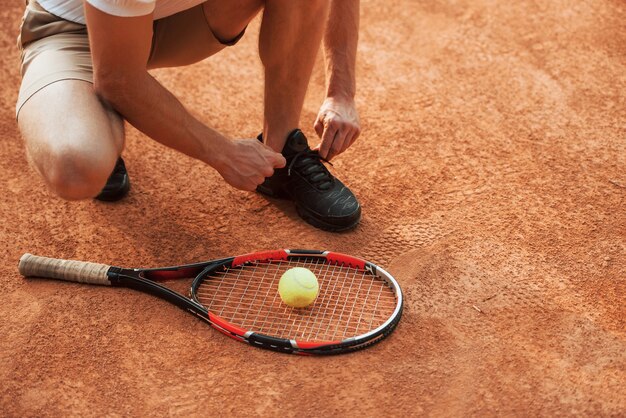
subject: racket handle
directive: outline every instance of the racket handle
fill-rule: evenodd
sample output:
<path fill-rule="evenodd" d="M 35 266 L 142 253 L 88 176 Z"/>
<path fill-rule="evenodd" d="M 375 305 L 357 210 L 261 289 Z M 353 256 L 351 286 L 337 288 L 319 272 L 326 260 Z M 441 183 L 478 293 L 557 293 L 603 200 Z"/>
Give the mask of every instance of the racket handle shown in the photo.
<path fill-rule="evenodd" d="M 97 263 L 59 259 L 37 256 L 27 253 L 20 258 L 18 269 L 23 276 L 49 278 L 84 283 L 104 285 L 112 285 L 107 275 L 107 273 L 111 266 Z"/>

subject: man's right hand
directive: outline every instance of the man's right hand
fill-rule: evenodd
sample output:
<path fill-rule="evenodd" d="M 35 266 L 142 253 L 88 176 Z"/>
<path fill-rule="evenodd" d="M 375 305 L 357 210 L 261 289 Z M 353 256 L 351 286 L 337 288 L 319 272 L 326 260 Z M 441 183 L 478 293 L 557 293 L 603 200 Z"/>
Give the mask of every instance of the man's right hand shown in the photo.
<path fill-rule="evenodd" d="M 248 191 L 254 191 L 266 178 L 272 176 L 275 168 L 280 168 L 285 167 L 286 161 L 284 157 L 256 139 L 240 139 L 231 141 L 227 148 L 223 150 L 221 161 L 214 166 L 227 183 L 236 188 Z"/>

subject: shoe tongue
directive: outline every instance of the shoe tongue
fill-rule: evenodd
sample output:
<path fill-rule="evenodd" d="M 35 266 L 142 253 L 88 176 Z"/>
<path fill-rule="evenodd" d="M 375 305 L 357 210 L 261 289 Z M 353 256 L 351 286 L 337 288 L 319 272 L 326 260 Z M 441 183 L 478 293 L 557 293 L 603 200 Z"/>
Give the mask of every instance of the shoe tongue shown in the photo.
<path fill-rule="evenodd" d="M 309 148 L 307 139 L 300 129 L 296 129 L 290 133 L 283 148 L 282 152 L 283 156 L 288 157 L 292 156 L 296 154 Z"/>

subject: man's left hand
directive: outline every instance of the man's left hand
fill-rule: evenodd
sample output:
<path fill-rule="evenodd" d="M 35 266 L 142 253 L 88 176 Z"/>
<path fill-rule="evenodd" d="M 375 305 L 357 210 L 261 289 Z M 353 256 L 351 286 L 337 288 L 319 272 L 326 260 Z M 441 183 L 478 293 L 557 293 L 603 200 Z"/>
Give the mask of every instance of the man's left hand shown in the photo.
<path fill-rule="evenodd" d="M 318 114 L 314 127 L 316 132 L 322 141 L 318 148 L 321 156 L 326 159 L 330 160 L 344 151 L 353 144 L 360 134 L 361 128 L 358 113 L 355 107 L 354 100 L 350 98 L 345 98 L 327 97 L 323 103 Z"/>

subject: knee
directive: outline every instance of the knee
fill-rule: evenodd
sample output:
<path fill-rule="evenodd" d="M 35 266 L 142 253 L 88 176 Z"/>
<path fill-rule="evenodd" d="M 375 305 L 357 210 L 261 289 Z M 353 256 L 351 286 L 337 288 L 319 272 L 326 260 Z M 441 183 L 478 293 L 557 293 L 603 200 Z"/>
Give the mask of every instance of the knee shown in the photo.
<path fill-rule="evenodd" d="M 60 197 L 69 200 L 78 200 L 92 198 L 100 193 L 113 169 L 117 156 L 105 156 L 70 148 L 66 148 L 51 153 L 42 173 L 49 188 Z"/>

